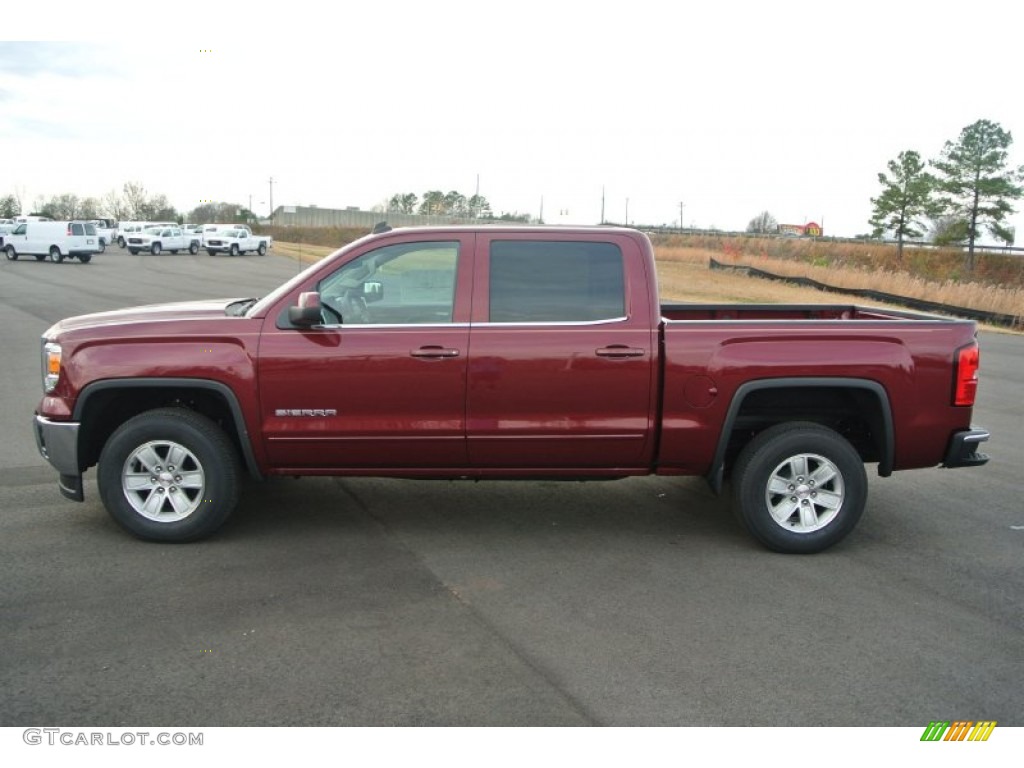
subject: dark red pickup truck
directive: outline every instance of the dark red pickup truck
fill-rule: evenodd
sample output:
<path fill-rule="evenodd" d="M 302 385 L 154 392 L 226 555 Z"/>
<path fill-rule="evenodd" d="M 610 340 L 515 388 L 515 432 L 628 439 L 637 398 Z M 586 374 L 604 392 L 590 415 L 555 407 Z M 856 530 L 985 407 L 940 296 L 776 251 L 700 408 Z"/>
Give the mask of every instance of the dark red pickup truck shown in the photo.
<path fill-rule="evenodd" d="M 882 477 L 902 468 L 978 466 L 988 459 L 976 449 L 989 435 L 971 424 L 979 357 L 973 322 L 845 305 L 783 306 L 659 304 L 652 243 L 636 230 L 605 228 L 454 227 L 389 230 L 366 236 L 314 265 L 263 299 L 222 300 L 150 306 L 65 319 L 48 330 L 42 340 L 44 395 L 33 420 L 39 450 L 59 472 L 63 495 L 83 500 L 82 473 L 98 463 L 98 487 L 107 510 L 122 526 L 143 539 L 197 540 L 219 528 L 236 505 L 240 475 L 367 475 L 412 478 L 616 478 L 644 474 L 704 475 L 716 491 L 730 477 L 738 516 L 761 543 L 780 552 L 816 552 L 837 542 L 853 528 L 866 505 L 866 463 L 875 463 Z"/>

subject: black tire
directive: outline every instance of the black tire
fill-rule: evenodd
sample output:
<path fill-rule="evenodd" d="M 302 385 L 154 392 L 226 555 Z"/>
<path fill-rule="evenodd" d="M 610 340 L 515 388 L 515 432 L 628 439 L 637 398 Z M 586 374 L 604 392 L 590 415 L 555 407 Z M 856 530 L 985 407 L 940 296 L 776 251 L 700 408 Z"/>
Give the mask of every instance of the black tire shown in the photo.
<path fill-rule="evenodd" d="M 49 252 L 49 258 L 51 262 L 55 263 L 59 263 L 63 262 L 64 258 L 64 254 L 60 251 L 59 247 L 54 245 L 50 247 Z"/>
<path fill-rule="evenodd" d="M 267 247 L 266 243 L 261 242 L 257 250 L 259 256 L 264 256 L 267 252 Z"/>
<path fill-rule="evenodd" d="M 199 250 L 199 246 L 197 242 L 192 242 L 189 247 L 189 253 L 193 255 L 197 254 Z"/>
<path fill-rule="evenodd" d="M 126 246 L 126 242 L 124 238 L 119 236 L 117 240 L 117 243 L 120 248 L 124 249 Z"/>
<path fill-rule="evenodd" d="M 92 258 L 92 254 L 80 254 L 78 257 L 81 263 L 86 264 L 90 262 Z"/>
<path fill-rule="evenodd" d="M 155 242 L 151 244 L 150 250 L 153 255 L 158 255 L 161 253 L 162 247 L 159 242 Z"/>
<path fill-rule="evenodd" d="M 34 254 L 34 258 L 38 261 L 43 261 L 47 258 L 45 254 Z"/>
<path fill-rule="evenodd" d="M 733 474 L 733 501 L 736 514 L 754 538 L 771 550 L 793 554 L 806 554 L 819 552 L 838 543 L 855 527 L 864 510 L 867 494 L 867 478 L 862 459 L 850 443 L 833 430 L 811 422 L 793 422 L 774 426 L 757 435 L 740 453 Z"/>
<path fill-rule="evenodd" d="M 178 249 L 171 249 L 170 252 L 173 255 L 177 255 L 178 251 Z"/>
<path fill-rule="evenodd" d="M 213 256 L 215 255 L 215 251 L 213 250 L 207 249 L 207 251 L 206 251 L 209 256 Z"/>
<path fill-rule="evenodd" d="M 11 261 L 15 261 L 18 259 L 18 255 L 13 245 L 7 245 L 4 250 L 5 250 L 6 258 Z"/>
<path fill-rule="evenodd" d="M 131 255 L 138 255 L 140 251 L 138 250 L 140 249 L 131 249 L 130 247 L 129 251 Z"/>
<path fill-rule="evenodd" d="M 230 247 L 229 256 L 235 257 L 239 255 L 239 248 L 237 244 L 232 244 Z"/>
<path fill-rule="evenodd" d="M 98 252 L 102 253 L 105 252 L 106 248 L 106 244 L 104 240 L 100 239 L 99 241 L 98 248 Z"/>
<path fill-rule="evenodd" d="M 193 541 L 210 535 L 223 525 L 238 503 L 240 470 L 237 454 L 228 437 L 213 421 L 195 412 L 182 408 L 162 408 L 141 413 L 118 427 L 107 441 L 100 456 L 97 476 L 100 494 L 106 509 L 116 522 L 135 536 L 147 540 L 169 542 Z M 175 467 L 168 459 L 179 462 Z"/>

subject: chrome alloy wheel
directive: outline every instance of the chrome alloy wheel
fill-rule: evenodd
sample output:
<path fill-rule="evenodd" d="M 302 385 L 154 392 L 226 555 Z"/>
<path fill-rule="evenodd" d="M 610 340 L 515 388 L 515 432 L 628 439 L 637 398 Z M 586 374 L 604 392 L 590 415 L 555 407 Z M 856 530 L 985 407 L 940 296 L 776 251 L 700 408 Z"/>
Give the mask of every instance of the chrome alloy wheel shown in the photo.
<path fill-rule="evenodd" d="M 122 488 L 127 501 L 139 515 L 153 521 L 163 523 L 177 522 L 190 516 L 203 501 L 205 485 L 205 474 L 202 466 L 194 454 L 180 444 L 166 440 L 146 442 L 131 452 L 124 464 L 122 472 Z"/>
<path fill-rule="evenodd" d="M 799 454 L 787 458 L 773 470 L 765 490 L 765 500 L 769 513 L 776 524 L 788 531 L 800 534 L 809 533 L 822 529 L 831 523 L 839 513 L 843 505 L 845 488 L 841 472 L 833 462 L 822 456 L 814 454 Z"/>

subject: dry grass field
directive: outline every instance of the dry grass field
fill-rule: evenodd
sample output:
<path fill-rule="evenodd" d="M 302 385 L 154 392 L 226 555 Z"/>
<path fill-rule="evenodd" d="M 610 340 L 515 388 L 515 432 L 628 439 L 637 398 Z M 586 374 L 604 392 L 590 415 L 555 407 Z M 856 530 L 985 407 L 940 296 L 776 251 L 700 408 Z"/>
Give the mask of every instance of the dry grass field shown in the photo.
<path fill-rule="evenodd" d="M 745 241 L 737 238 L 688 238 L 676 237 L 653 237 L 661 294 L 666 301 L 741 303 L 864 303 L 864 299 L 750 277 L 737 272 L 710 270 L 709 263 L 712 258 L 724 264 L 753 267 L 777 274 L 810 278 L 829 285 L 854 289 L 870 289 L 962 307 L 1024 317 L 1024 257 L 979 256 L 979 268 L 970 281 L 961 279 L 962 254 L 958 251 L 936 252 L 908 249 L 901 263 L 895 262 L 895 248 L 885 246 L 778 239 Z M 306 242 L 274 241 L 274 251 L 308 264 L 326 256 L 365 232 L 345 230 L 284 231 L 276 236 L 298 236 Z"/>
<path fill-rule="evenodd" d="M 704 299 L 691 297 L 707 291 L 711 293 L 727 292 L 720 300 L 745 302 L 768 301 L 804 301 L 813 303 L 835 301 L 840 294 L 828 294 L 812 289 L 747 277 L 737 273 L 724 273 L 733 279 L 720 279 L 722 273 L 709 271 L 708 262 L 713 258 L 721 263 L 754 267 L 776 274 L 808 278 L 840 288 L 870 289 L 957 306 L 1024 317 L 1024 289 L 1014 286 L 1002 287 L 980 283 L 931 282 L 905 273 L 869 270 L 855 267 L 821 266 L 785 259 L 737 254 L 725 255 L 711 250 L 663 246 L 656 249 L 656 253 L 661 289 L 666 298 L 691 301 Z"/>

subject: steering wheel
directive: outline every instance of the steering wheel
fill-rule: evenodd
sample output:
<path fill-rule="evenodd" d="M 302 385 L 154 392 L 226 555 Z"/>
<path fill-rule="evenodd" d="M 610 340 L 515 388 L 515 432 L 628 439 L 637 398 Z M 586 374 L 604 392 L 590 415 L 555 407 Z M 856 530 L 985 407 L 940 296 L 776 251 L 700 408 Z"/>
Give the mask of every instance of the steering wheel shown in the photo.
<path fill-rule="evenodd" d="M 366 302 L 363 298 L 360 291 L 353 289 L 346 291 L 341 300 L 341 315 L 346 318 L 349 324 L 369 324 L 371 321 Z"/>

